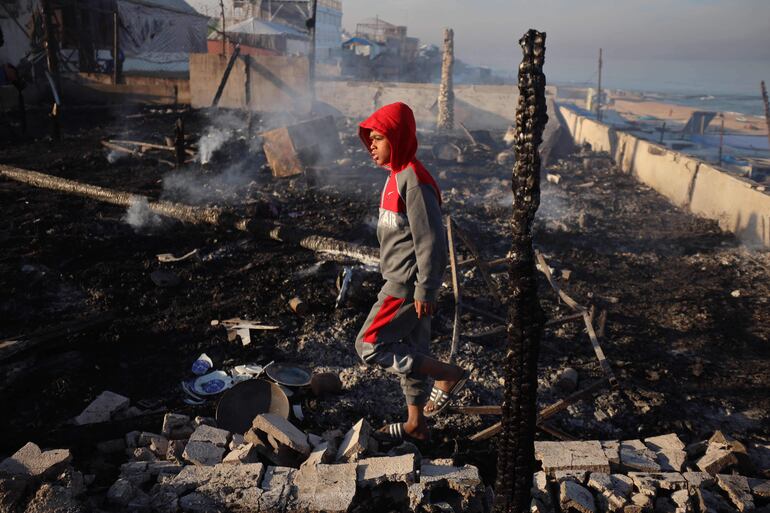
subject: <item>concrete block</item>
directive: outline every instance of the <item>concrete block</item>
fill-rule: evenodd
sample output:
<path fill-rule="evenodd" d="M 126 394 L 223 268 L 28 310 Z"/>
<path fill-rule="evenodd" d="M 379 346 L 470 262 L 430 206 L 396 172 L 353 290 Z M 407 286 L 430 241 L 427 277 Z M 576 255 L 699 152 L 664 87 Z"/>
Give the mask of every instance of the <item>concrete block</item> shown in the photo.
<path fill-rule="evenodd" d="M 729 448 L 709 445 L 706 454 L 696 462 L 698 468 L 707 473 L 714 475 L 725 470 L 727 468 L 738 463 L 738 460 L 734 452 Z"/>
<path fill-rule="evenodd" d="M 75 425 L 82 425 L 109 421 L 115 413 L 128 407 L 130 403 L 129 398 L 110 391 L 104 391 L 82 411 L 79 415 L 74 418 Z"/>
<path fill-rule="evenodd" d="M 195 465 L 200 465 L 209 466 L 221 463 L 226 449 L 205 441 L 190 441 L 187 444 L 183 453 L 183 459 Z"/>
<path fill-rule="evenodd" d="M 730 475 L 718 474 L 716 477 L 718 485 L 727 493 L 732 502 L 738 510 L 742 512 L 747 511 L 752 511 L 754 508 L 754 504 L 750 486 L 746 477 L 738 475 Z"/>
<path fill-rule="evenodd" d="M 204 424 L 199 425 L 189 438 L 189 442 L 206 442 L 222 448 L 227 447 L 228 441 L 230 438 L 230 434 L 228 431 Z"/>
<path fill-rule="evenodd" d="M 553 511 L 553 502 L 549 488 L 548 478 L 545 472 L 540 471 L 533 474 L 531 493 L 532 493 L 533 500 L 537 500 L 544 507 L 539 509 L 544 509 L 548 511 Z"/>
<path fill-rule="evenodd" d="M 258 486 L 262 479 L 264 472 L 264 466 L 260 462 L 251 464 L 231 465 L 220 464 L 215 466 L 207 481 L 196 488 L 196 492 L 205 496 L 224 507 L 220 508 L 229 511 L 259 511 L 259 500 L 263 492 Z"/>
<path fill-rule="evenodd" d="M 140 487 L 151 481 L 153 476 L 148 469 L 148 462 L 144 461 L 133 461 L 121 465 L 120 470 L 120 477 L 130 482 L 136 487 Z"/>
<path fill-rule="evenodd" d="M 269 466 L 265 471 L 261 484 L 259 486 L 263 491 L 259 501 L 260 511 L 268 511 L 275 512 L 292 511 L 296 500 L 296 490 L 294 484 L 294 480 L 297 470 L 293 468 L 285 467 Z"/>
<path fill-rule="evenodd" d="M 731 504 L 718 493 L 713 492 L 705 488 L 702 487 L 695 490 L 695 496 L 698 506 L 698 511 L 705 513 L 730 512 L 737 511 Z"/>
<path fill-rule="evenodd" d="M 137 487 L 128 480 L 124 478 L 119 478 L 116 482 L 111 485 L 107 492 L 107 501 L 115 506 L 126 507 L 136 494 L 137 492 Z"/>
<path fill-rule="evenodd" d="M 620 443 L 620 454 L 621 466 L 628 470 L 647 472 L 657 472 L 662 469 L 656 460 L 656 454 L 645 446 L 640 440 L 627 440 Z"/>
<path fill-rule="evenodd" d="M 69 450 L 65 449 L 59 449 L 43 451 L 33 442 L 29 442 L 11 456 L 7 458 L 0 463 L 0 475 L 19 476 L 25 476 L 35 478 L 47 478 L 55 476 L 63 470 L 72 460 L 72 456 Z"/>
<path fill-rule="evenodd" d="M 173 462 L 165 461 L 158 461 L 154 462 L 148 462 L 147 467 L 147 472 L 152 476 L 157 478 L 162 475 L 176 475 L 182 470 L 183 466 Z"/>
<path fill-rule="evenodd" d="M 580 484 L 585 484 L 588 475 L 588 471 L 582 470 L 561 470 L 553 472 L 553 477 L 554 481 L 558 484 L 565 480 L 571 480 L 576 482 Z"/>
<path fill-rule="evenodd" d="M 654 505 L 653 501 L 654 497 L 644 493 L 637 493 L 631 496 L 631 502 L 638 507 L 643 511 L 648 512 L 653 510 Z"/>
<path fill-rule="evenodd" d="M 237 447 L 225 456 L 222 463 L 229 464 L 235 464 L 258 463 L 258 454 L 253 444 L 249 443 L 246 443 L 238 447 Z"/>
<path fill-rule="evenodd" d="M 157 461 L 157 456 L 147 447 L 139 447 L 134 449 L 128 449 L 129 455 L 134 461 Z"/>
<path fill-rule="evenodd" d="M 687 489 L 683 489 L 674 491 L 671 495 L 671 500 L 675 506 L 675 513 L 692 513 L 692 507 L 690 502 L 689 493 Z"/>
<path fill-rule="evenodd" d="M 58 483 L 43 483 L 26 506 L 25 513 L 58 513 L 63 512 L 70 513 L 86 511 L 88 508 L 80 499 L 76 497 L 71 489 Z"/>
<path fill-rule="evenodd" d="M 641 493 L 654 497 L 659 489 L 671 491 L 681 489 L 687 489 L 687 482 L 681 474 L 672 472 L 666 473 L 655 473 L 629 472 L 628 477 L 632 479 L 635 485 Z"/>
<path fill-rule="evenodd" d="M 307 435 L 287 420 L 274 414 L 260 414 L 253 420 L 252 429 L 259 430 L 272 437 L 281 444 L 286 446 L 307 457 L 311 451 L 310 445 L 307 439 Z"/>
<path fill-rule="evenodd" d="M 348 510 L 352 503 L 356 490 L 357 465 L 353 463 L 330 465 L 321 464 L 314 467 L 306 467 L 298 471 L 295 475 L 294 483 L 297 489 L 297 500 L 299 509 L 309 511 L 343 512 Z"/>
<path fill-rule="evenodd" d="M 752 478 L 748 478 L 748 483 L 751 489 L 752 494 L 757 497 L 770 498 L 770 480 Z"/>
<path fill-rule="evenodd" d="M 328 455 L 328 442 L 324 442 L 314 447 L 312 451 L 308 457 L 302 464 L 302 466 L 314 466 L 323 463 L 331 463 L 328 461 L 324 461 L 331 459 Z"/>
<path fill-rule="evenodd" d="M 574 442 L 535 442 L 535 456 L 542 464 L 544 471 L 552 475 L 555 471 L 564 470 L 582 470 L 609 473 L 610 469 L 609 461 L 599 441 L 576 441 Z"/>
<path fill-rule="evenodd" d="M 180 498 L 178 504 L 182 511 L 186 513 L 208 513 L 214 511 L 220 511 L 221 509 L 220 505 L 204 495 L 194 492 Z"/>
<path fill-rule="evenodd" d="M 279 444 L 280 449 L 276 450 L 268 441 L 268 436 L 261 431 L 256 431 L 250 428 L 244 435 L 245 442 L 253 444 L 258 453 L 276 466 L 283 467 L 291 467 L 296 468 L 300 466 L 300 461 L 301 455 L 287 446 Z"/>
<path fill-rule="evenodd" d="M 617 511 L 622 510 L 623 506 L 627 503 L 628 498 L 633 490 L 633 481 L 625 476 L 619 477 L 619 475 L 612 475 L 604 473 L 591 473 L 588 482 L 588 486 L 596 491 L 606 499 L 608 506 L 611 511 Z"/>
<path fill-rule="evenodd" d="M 187 441 L 183 440 L 170 440 L 169 443 L 166 455 L 166 460 L 173 462 L 182 463 L 184 460 L 183 454 L 187 444 Z"/>
<path fill-rule="evenodd" d="M 603 450 L 612 467 L 613 466 L 619 468 L 621 463 L 620 460 L 620 441 L 601 441 L 600 443 Z"/>
<path fill-rule="evenodd" d="M 675 513 L 676 507 L 672 501 L 669 497 L 656 497 L 654 500 L 654 509 L 655 513 Z"/>
<path fill-rule="evenodd" d="M 166 488 L 172 490 L 176 495 L 181 496 L 194 491 L 197 487 L 207 483 L 215 471 L 215 466 L 202 466 L 188 465 L 183 467 L 179 473 L 166 485 Z"/>
<path fill-rule="evenodd" d="M 566 480 L 559 485 L 559 495 L 562 511 L 568 511 L 571 509 L 584 513 L 596 513 L 596 507 L 593 496 L 590 491 L 574 481 Z"/>
<path fill-rule="evenodd" d="M 246 443 L 245 439 L 243 435 L 238 433 L 233 433 L 229 444 L 228 447 L 231 451 L 238 447 Z"/>
<path fill-rule="evenodd" d="M 150 508 L 155 513 L 177 513 L 180 509 L 179 500 L 176 494 L 168 490 L 162 490 L 150 496 Z"/>
<path fill-rule="evenodd" d="M 417 480 L 416 469 L 416 459 L 414 454 L 406 454 L 398 457 L 378 457 L 362 459 L 358 461 L 357 470 L 357 477 L 358 485 L 362 487 L 372 487 L 385 482 L 402 482 L 408 485 L 413 483 Z"/>
<path fill-rule="evenodd" d="M 713 476 L 707 473 L 703 472 L 685 472 L 681 474 L 687 482 L 688 489 L 692 492 L 696 489 L 703 486 L 708 487 L 714 484 L 715 480 Z"/>
<path fill-rule="evenodd" d="M 649 438 L 644 440 L 646 446 L 656 454 L 657 462 L 663 471 L 669 471 L 680 472 L 686 460 L 685 446 L 675 433 L 668 434 Z"/>
<path fill-rule="evenodd" d="M 139 437 L 142 432 L 136 431 L 132 431 L 125 434 L 125 442 L 126 448 L 134 448 L 139 447 Z"/>
<path fill-rule="evenodd" d="M 484 487 L 477 468 L 468 464 L 462 467 L 438 465 L 423 463 L 420 469 L 420 475 L 419 482 L 408 486 L 408 493 L 411 510 L 417 510 L 422 507 L 428 507 L 434 495 L 445 497 L 449 491 L 454 492 L 460 496 L 460 507 L 462 511 L 482 511 L 486 491 Z"/>
<path fill-rule="evenodd" d="M 371 427 L 365 419 L 360 419 L 347 433 L 340 444 L 337 454 L 337 461 L 355 461 L 361 457 L 367 450 L 371 432 Z"/>
<path fill-rule="evenodd" d="M 179 439 L 188 438 L 193 433 L 193 429 L 190 417 L 186 415 L 172 413 L 168 413 L 164 416 L 161 434 L 170 439 Z"/>

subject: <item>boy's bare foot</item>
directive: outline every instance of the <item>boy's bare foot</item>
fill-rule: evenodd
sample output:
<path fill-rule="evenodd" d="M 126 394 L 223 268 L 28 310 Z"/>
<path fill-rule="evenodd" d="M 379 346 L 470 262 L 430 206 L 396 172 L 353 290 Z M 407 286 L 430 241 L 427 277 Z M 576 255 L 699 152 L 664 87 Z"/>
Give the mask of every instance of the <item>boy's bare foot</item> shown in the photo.
<path fill-rule="evenodd" d="M 434 387 L 446 393 L 448 393 L 463 376 L 465 371 L 459 366 L 455 366 L 446 380 L 436 380 L 434 383 Z M 434 400 L 429 400 L 423 409 L 424 413 L 429 414 L 433 412 L 435 408 Z"/>

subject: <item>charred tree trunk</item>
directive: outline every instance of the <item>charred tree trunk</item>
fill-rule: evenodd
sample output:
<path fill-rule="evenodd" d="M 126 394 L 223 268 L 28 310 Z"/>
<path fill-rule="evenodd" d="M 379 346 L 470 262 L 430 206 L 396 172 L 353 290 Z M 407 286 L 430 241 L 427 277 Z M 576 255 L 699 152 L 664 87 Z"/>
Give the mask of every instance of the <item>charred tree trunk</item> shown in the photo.
<path fill-rule="evenodd" d="M 354 259 L 366 264 L 375 265 L 379 262 L 378 252 L 373 248 L 352 243 L 320 235 L 309 230 L 279 225 L 268 220 L 238 217 L 229 211 L 215 207 L 200 207 L 165 201 L 153 201 L 145 196 L 83 183 L 33 171 L 13 167 L 0 164 L 0 176 L 22 183 L 34 186 L 68 193 L 127 208 L 138 203 L 143 204 L 150 212 L 191 224 L 202 224 L 233 228 L 250 233 L 257 237 L 289 243 L 317 252 Z"/>
<path fill-rule="evenodd" d="M 761 81 L 761 90 L 763 101 L 765 118 L 768 130 L 768 139 L 770 142 L 770 102 L 768 98 L 767 90 L 764 81 Z"/>
<path fill-rule="evenodd" d="M 540 341 L 544 325 L 544 315 L 538 300 L 535 258 L 532 243 L 532 226 L 540 200 L 540 159 L 538 151 L 547 118 L 545 96 L 545 77 L 542 70 L 545 50 L 545 33 L 530 29 L 520 41 L 524 56 L 518 72 L 519 97 L 516 118 L 515 148 L 516 162 L 513 169 L 512 184 L 513 195 L 511 264 L 509 269 L 510 289 L 508 321 L 508 347 L 504 362 L 505 376 L 504 398 L 502 405 L 502 433 L 498 441 L 498 455 L 495 511 L 523 513 L 529 510 L 531 481 L 534 463 L 534 439 L 536 416 L 537 365 Z"/>
<path fill-rule="evenodd" d="M 453 80 L 454 51 L 453 46 L 453 31 L 450 27 L 444 30 L 444 39 L 441 78 L 438 99 L 438 106 L 437 129 L 440 131 L 451 131 L 454 127 L 454 103 Z"/>

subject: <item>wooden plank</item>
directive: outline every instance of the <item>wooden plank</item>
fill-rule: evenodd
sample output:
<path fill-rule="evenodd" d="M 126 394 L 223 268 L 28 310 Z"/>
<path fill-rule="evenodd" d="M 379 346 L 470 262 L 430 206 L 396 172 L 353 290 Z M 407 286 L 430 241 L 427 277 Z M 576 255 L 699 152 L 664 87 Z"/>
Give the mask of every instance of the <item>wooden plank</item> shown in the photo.
<path fill-rule="evenodd" d="M 576 313 L 553 319 L 550 320 L 545 323 L 545 326 L 561 325 L 562 324 L 576 320 L 582 319 L 583 316 L 581 311 L 581 313 Z"/>
<path fill-rule="evenodd" d="M 447 231 L 447 236 L 449 248 L 450 267 L 455 305 L 453 328 L 449 359 L 450 364 L 454 363 L 458 346 L 460 333 L 460 320 L 462 304 L 461 292 L 460 287 L 456 263 L 457 260 L 456 255 L 454 242 L 451 216 L 447 215 L 446 219 Z"/>
<path fill-rule="evenodd" d="M 587 309 L 585 307 L 579 304 L 562 290 L 555 282 L 550 272 L 550 269 L 542 254 L 537 250 L 534 251 L 541 271 L 546 277 L 551 287 L 564 302 L 571 308 L 576 311 L 582 312 Z"/>
<path fill-rule="evenodd" d="M 537 426 L 538 429 L 557 438 L 562 441 L 575 441 L 578 439 L 557 428 L 551 424 L 546 422 L 547 423 L 538 423 Z"/>
<path fill-rule="evenodd" d="M 612 387 L 617 389 L 619 385 L 615 376 L 604 354 L 592 324 L 592 317 L 590 313 L 586 311 L 587 312 L 583 312 L 583 317 L 590 340 L 595 353 L 600 365 L 600 366 L 607 377 Z"/>

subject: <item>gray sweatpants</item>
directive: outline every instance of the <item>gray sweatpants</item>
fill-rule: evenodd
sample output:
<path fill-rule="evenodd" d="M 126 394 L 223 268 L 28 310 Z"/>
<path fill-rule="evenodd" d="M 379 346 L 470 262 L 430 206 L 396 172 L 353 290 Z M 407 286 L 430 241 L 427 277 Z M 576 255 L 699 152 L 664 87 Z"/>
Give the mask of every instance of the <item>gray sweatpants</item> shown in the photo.
<path fill-rule="evenodd" d="M 413 299 L 391 297 L 380 290 L 378 297 L 358 335 L 355 344 L 356 350 L 364 363 L 381 367 L 388 371 L 399 375 L 402 389 L 408 405 L 424 405 L 428 399 L 431 385 L 428 377 L 416 371 L 423 355 L 430 356 L 431 317 L 427 315 L 418 320 Z"/>

